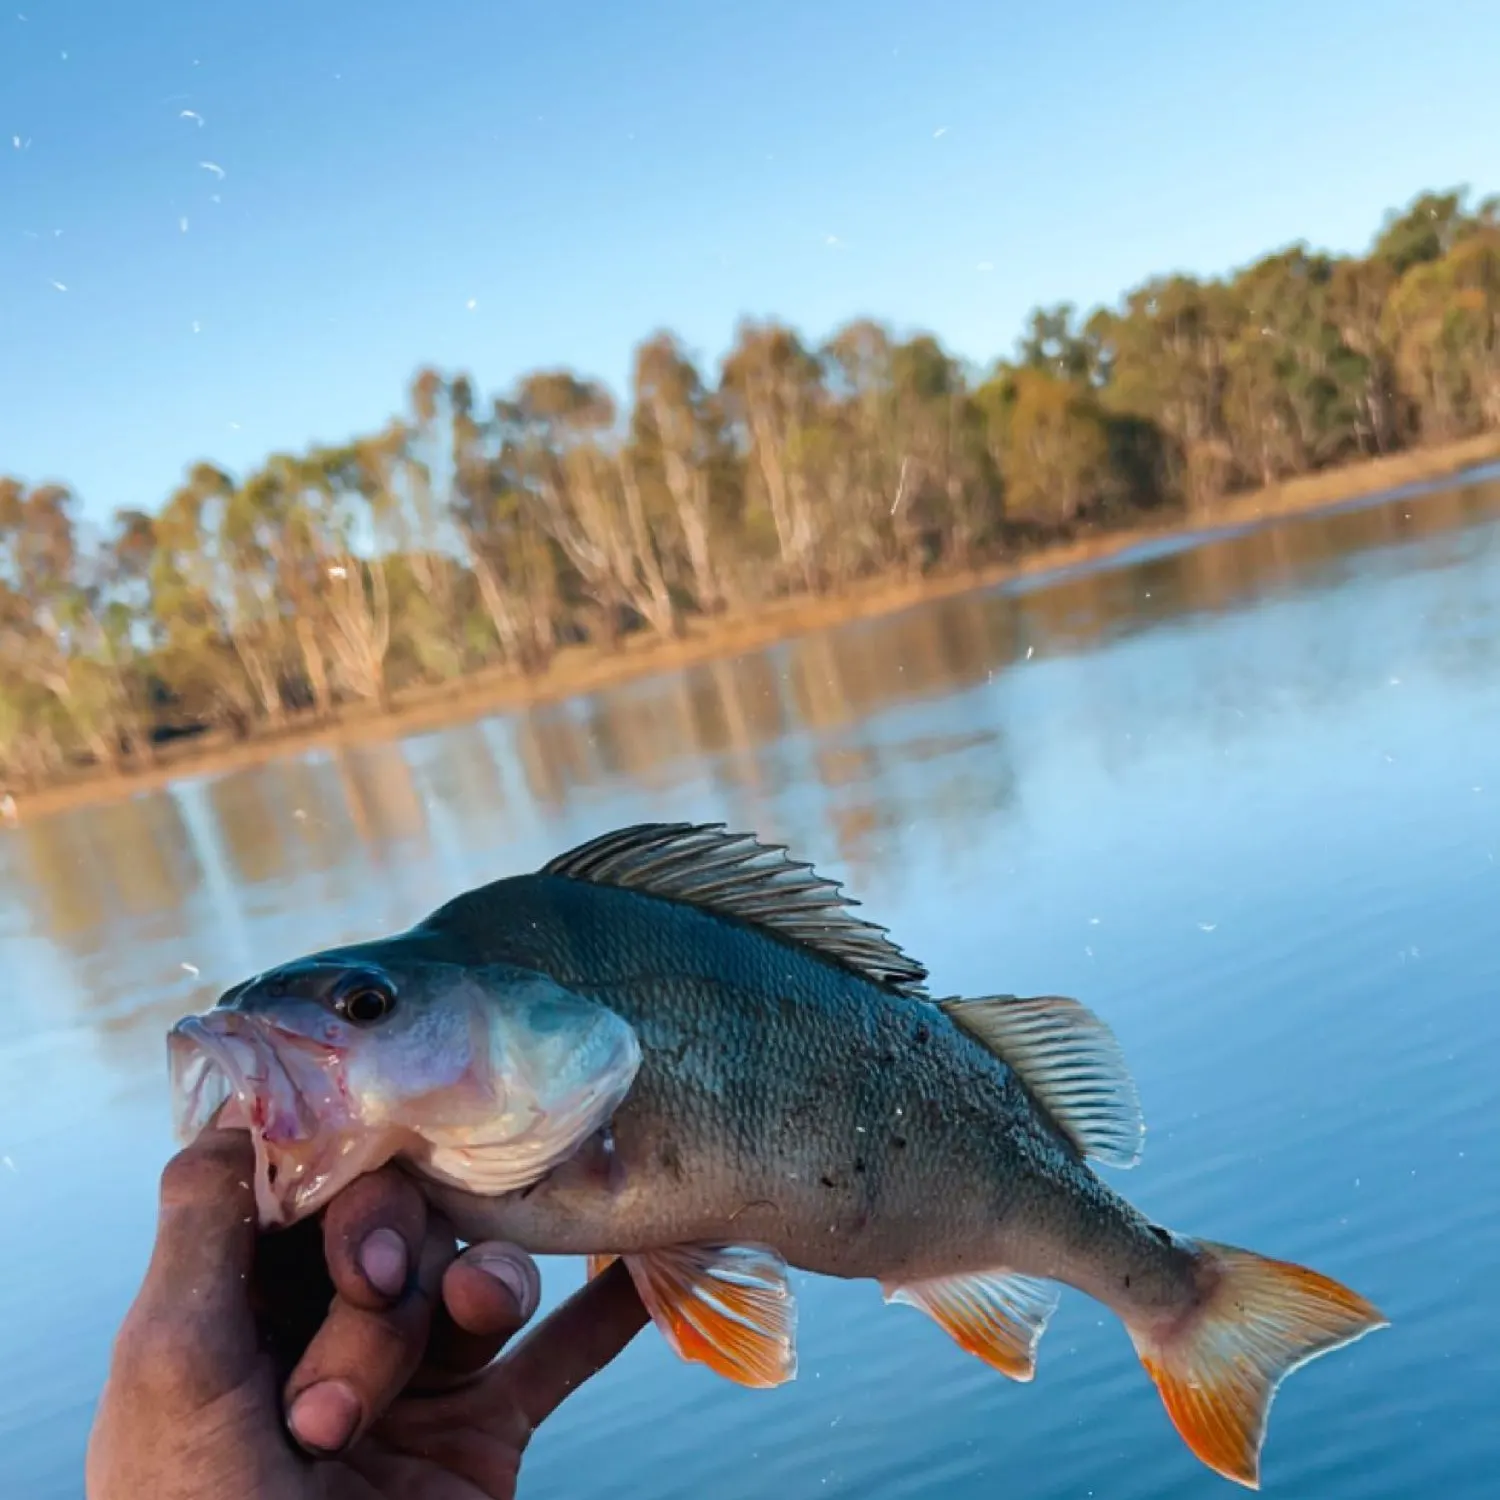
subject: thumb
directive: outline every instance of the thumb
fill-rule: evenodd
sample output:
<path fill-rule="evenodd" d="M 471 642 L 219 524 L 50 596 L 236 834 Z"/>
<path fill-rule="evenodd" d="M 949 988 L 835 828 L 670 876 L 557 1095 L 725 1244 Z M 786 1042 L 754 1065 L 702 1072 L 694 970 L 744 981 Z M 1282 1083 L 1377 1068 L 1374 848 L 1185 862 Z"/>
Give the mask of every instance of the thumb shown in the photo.
<path fill-rule="evenodd" d="M 256 1213 L 253 1188 L 254 1157 L 249 1135 L 241 1130 L 209 1129 L 167 1163 L 161 1179 L 157 1236 L 142 1287 L 121 1332 L 121 1343 L 144 1344 L 154 1361 L 171 1362 L 173 1386 L 193 1400 L 209 1400 L 243 1380 L 257 1357 L 257 1336 L 249 1299 L 249 1284 L 256 1246 Z"/>

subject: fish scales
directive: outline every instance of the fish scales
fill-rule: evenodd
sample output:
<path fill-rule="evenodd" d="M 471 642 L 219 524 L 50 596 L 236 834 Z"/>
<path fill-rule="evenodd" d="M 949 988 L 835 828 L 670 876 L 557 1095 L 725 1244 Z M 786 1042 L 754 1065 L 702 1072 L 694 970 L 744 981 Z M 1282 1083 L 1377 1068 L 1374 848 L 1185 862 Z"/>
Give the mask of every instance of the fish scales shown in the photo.
<path fill-rule="evenodd" d="M 624 1016 L 642 1039 L 642 1071 L 612 1124 L 628 1188 L 601 1196 L 588 1169 L 560 1170 L 526 1197 L 480 1208 L 445 1194 L 450 1210 L 480 1233 L 520 1240 L 544 1254 L 634 1250 L 676 1239 L 742 1238 L 773 1244 L 799 1269 L 847 1277 L 927 1277 L 1002 1266 L 1050 1275 L 1108 1235 L 1137 1290 L 1154 1279 L 1190 1276 L 1185 1257 L 1090 1171 L 1008 1066 L 926 1001 L 909 999 L 733 918 L 629 890 L 543 875 L 502 880 L 456 899 L 422 925 L 470 963 L 506 962 L 540 970 Z M 1034 1243 L 1042 1226 L 1052 1227 L 1056 1244 Z"/>
<path fill-rule="evenodd" d="M 1012 1071 L 952 1024 L 935 1005 L 906 999 L 753 928 L 638 893 L 543 876 L 504 881 L 465 898 L 426 924 L 467 948 L 471 962 L 505 961 L 546 971 L 574 991 L 607 1005 L 631 1023 L 642 1041 L 642 1070 L 612 1124 L 628 1187 L 615 1200 L 594 1192 L 586 1172 L 561 1172 L 503 1211 L 503 1230 L 562 1253 L 597 1248 L 600 1236 L 616 1251 L 660 1243 L 663 1234 L 766 1237 L 804 1269 L 852 1276 L 940 1267 L 956 1253 L 994 1266 L 996 1226 L 1025 1181 L 1006 1182 L 1004 1167 L 1012 1153 L 1034 1163 L 1037 1174 L 1064 1170 L 1064 1143 L 1038 1115 Z"/>

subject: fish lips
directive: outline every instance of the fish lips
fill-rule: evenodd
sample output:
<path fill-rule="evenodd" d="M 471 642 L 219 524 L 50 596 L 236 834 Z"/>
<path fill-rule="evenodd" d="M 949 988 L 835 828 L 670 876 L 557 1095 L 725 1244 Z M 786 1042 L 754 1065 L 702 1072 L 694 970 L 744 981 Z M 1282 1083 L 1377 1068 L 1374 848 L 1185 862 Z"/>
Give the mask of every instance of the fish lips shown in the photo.
<path fill-rule="evenodd" d="M 264 1028 L 231 1013 L 217 1011 L 183 1018 L 168 1033 L 168 1047 L 172 1089 L 174 1133 L 186 1145 L 210 1125 L 248 1128 L 256 1151 L 255 1197 L 262 1227 L 288 1224 L 312 1211 L 329 1193 L 331 1165 L 321 1159 L 330 1155 L 347 1158 L 349 1151 L 336 1122 L 328 1118 L 327 1076 L 336 1051 L 320 1045 L 304 1070 L 296 1067 L 308 1042 L 292 1034 L 268 1036 Z M 316 1089 L 321 1116 L 307 1086 L 319 1080 L 326 1086 Z M 309 1071 L 309 1078 L 299 1083 L 297 1071 Z"/>
<path fill-rule="evenodd" d="M 174 1133 L 181 1144 L 188 1144 L 211 1123 L 251 1125 L 257 1109 L 257 1101 L 269 1079 L 269 1068 L 275 1064 L 263 1048 L 216 1016 L 213 1026 L 199 1016 L 186 1016 L 169 1032 L 168 1045 L 172 1089 Z"/>

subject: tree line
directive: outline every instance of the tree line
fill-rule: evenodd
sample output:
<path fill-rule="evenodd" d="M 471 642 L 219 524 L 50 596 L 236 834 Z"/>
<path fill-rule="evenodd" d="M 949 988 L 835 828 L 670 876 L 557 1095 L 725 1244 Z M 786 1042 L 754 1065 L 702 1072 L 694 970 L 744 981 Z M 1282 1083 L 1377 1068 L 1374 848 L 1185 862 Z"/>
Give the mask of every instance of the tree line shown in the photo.
<path fill-rule="evenodd" d="M 561 646 L 587 640 L 609 650 L 631 631 L 671 638 L 700 621 L 790 594 L 833 594 L 862 578 L 968 568 L 1075 532 L 1167 509 L 1206 514 L 1221 497 L 1348 461 L 1500 429 L 1500 199 L 1427 192 L 1387 219 L 1365 256 L 1336 256 L 1293 245 L 1222 279 L 1161 276 L 1083 318 L 1069 304 L 1035 312 L 1012 357 L 976 372 L 924 333 L 902 339 L 875 321 L 853 321 L 817 348 L 777 322 L 746 322 L 711 380 L 672 334 L 658 333 L 636 350 L 627 407 L 598 382 L 561 369 L 533 373 L 491 399 L 464 373 L 420 371 L 403 413 L 374 435 L 270 458 L 244 476 L 199 461 L 156 512 L 119 511 L 106 529 L 88 528 L 67 485 L 0 477 L 0 784 L 30 787 L 86 763 L 122 770 L 151 761 L 164 739 L 213 729 L 239 736 L 332 716 L 351 703 L 387 708 L 398 691 L 490 670 L 542 673 Z"/>

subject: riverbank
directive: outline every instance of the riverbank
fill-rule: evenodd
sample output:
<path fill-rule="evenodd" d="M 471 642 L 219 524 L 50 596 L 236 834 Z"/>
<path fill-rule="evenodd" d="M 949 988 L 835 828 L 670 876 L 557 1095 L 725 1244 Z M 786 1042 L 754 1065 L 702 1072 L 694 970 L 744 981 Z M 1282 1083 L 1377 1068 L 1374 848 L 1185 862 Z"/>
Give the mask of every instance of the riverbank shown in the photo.
<path fill-rule="evenodd" d="M 1096 532 L 987 567 L 909 580 L 869 579 L 835 597 L 782 599 L 737 617 L 693 621 L 682 639 L 631 637 L 612 653 L 581 645 L 560 651 L 547 671 L 533 678 L 499 671 L 482 673 L 439 687 L 423 686 L 400 693 L 389 713 L 349 706 L 332 722 L 293 725 L 240 742 L 212 734 L 164 746 L 155 765 L 132 774 L 87 771 L 17 797 L 0 809 L 0 818 L 12 824 L 65 810 L 128 797 L 184 778 L 220 774 L 316 747 L 401 737 L 495 713 L 593 691 L 635 678 L 741 653 L 844 622 L 894 613 L 944 597 L 1108 560 L 1139 545 L 1173 535 L 1209 540 L 1217 533 L 1282 518 L 1313 514 L 1417 484 L 1438 484 L 1500 459 L 1500 432 L 1438 448 L 1418 450 L 1303 477 L 1278 486 L 1226 498 L 1211 509 L 1191 514 L 1176 513 L 1166 521 Z"/>

